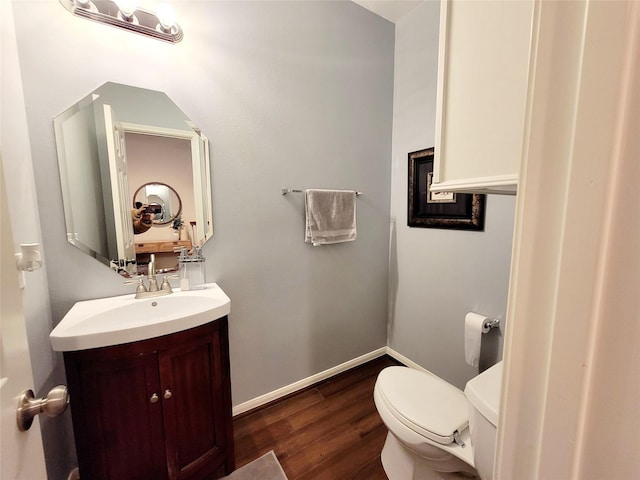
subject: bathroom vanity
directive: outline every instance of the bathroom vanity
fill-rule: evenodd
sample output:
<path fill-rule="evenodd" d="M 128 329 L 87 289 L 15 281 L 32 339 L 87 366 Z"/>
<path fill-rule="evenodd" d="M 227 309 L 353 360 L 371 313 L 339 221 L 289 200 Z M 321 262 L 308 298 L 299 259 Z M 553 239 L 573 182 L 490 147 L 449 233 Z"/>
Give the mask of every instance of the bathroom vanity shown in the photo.
<path fill-rule="evenodd" d="M 76 447 L 81 478 L 95 480 L 171 480 L 214 479 L 231 473 L 234 468 L 234 452 L 228 342 L 228 319 L 230 300 L 217 284 L 211 283 L 191 291 L 158 292 L 158 296 L 138 298 L 134 294 L 77 302 L 49 335 L 53 349 L 64 353 Z"/>
<path fill-rule="evenodd" d="M 73 422 L 81 477 L 92 479 L 187 479 L 218 478 L 234 470 L 228 347 L 228 321 L 227 316 L 188 330 L 147 340 L 94 349 L 65 352 L 64 356 L 72 407 Z"/>
<path fill-rule="evenodd" d="M 64 353 L 80 476 L 85 479 L 213 479 L 232 472 L 234 465 L 228 345 L 229 299 L 216 283 L 203 284 L 204 279 L 188 292 L 164 287 L 164 281 L 152 271 L 177 270 L 179 251 L 203 246 L 213 233 L 209 139 L 164 92 L 107 82 L 54 118 L 54 126 L 68 241 L 84 253 L 124 275 L 128 282 L 140 280 L 133 294 L 77 302 L 49 335 L 53 350 Z M 153 256 L 154 268 L 139 269 L 147 276 L 148 290 L 142 284 L 145 278 L 131 279 L 137 266 L 147 266 Z M 188 238 L 172 241 L 168 233 L 190 225 Z M 153 235 L 135 236 L 157 227 Z"/>

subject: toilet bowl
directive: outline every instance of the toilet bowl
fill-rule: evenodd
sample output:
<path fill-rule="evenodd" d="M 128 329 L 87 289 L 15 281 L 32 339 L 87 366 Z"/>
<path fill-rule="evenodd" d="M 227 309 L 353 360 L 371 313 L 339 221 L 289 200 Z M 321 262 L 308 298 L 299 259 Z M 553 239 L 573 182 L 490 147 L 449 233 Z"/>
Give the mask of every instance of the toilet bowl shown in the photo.
<path fill-rule="evenodd" d="M 476 478 L 491 479 L 493 471 L 493 457 L 502 366 L 501 362 L 468 382 L 465 393 L 434 375 L 405 367 L 389 367 L 380 372 L 374 390 L 374 398 L 377 409 L 383 421 L 389 430 L 381 456 L 384 469 L 390 480 L 447 480 Z M 481 412 L 487 408 L 496 415 Z M 480 453 L 483 458 L 475 458 Z"/>

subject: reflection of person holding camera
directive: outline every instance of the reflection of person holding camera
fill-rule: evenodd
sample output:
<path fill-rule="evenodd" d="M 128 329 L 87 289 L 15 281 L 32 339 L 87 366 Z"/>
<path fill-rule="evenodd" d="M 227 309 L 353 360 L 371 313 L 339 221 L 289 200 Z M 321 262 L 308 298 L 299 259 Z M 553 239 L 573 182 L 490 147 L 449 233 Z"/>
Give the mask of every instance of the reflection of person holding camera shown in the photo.
<path fill-rule="evenodd" d="M 138 234 L 143 233 L 150 229 L 153 223 L 152 218 L 152 214 L 153 212 L 149 205 L 144 205 L 140 202 L 135 202 L 135 208 L 131 211 L 134 234 Z"/>

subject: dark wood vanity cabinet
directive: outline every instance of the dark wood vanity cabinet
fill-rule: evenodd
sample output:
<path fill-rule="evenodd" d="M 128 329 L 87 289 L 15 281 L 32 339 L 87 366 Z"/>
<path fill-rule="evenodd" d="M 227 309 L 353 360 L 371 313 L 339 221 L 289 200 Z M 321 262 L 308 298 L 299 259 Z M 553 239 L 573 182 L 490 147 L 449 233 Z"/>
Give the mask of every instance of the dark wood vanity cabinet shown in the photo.
<path fill-rule="evenodd" d="M 228 322 L 226 316 L 207 324 L 170 335 L 122 345 L 64 353 L 80 475 L 82 479 L 159 480 L 215 479 L 233 472 L 234 458 L 228 348 Z"/>

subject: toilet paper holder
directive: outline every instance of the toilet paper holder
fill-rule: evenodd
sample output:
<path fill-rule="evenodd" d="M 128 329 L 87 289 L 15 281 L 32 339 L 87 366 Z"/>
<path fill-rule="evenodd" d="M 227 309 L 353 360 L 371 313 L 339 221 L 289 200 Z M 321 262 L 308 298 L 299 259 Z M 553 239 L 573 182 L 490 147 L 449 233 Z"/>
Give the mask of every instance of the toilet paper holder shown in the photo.
<path fill-rule="evenodd" d="M 500 327 L 499 326 L 500 320 L 498 319 L 486 319 L 483 325 L 483 330 L 488 331 L 494 328 Z"/>

